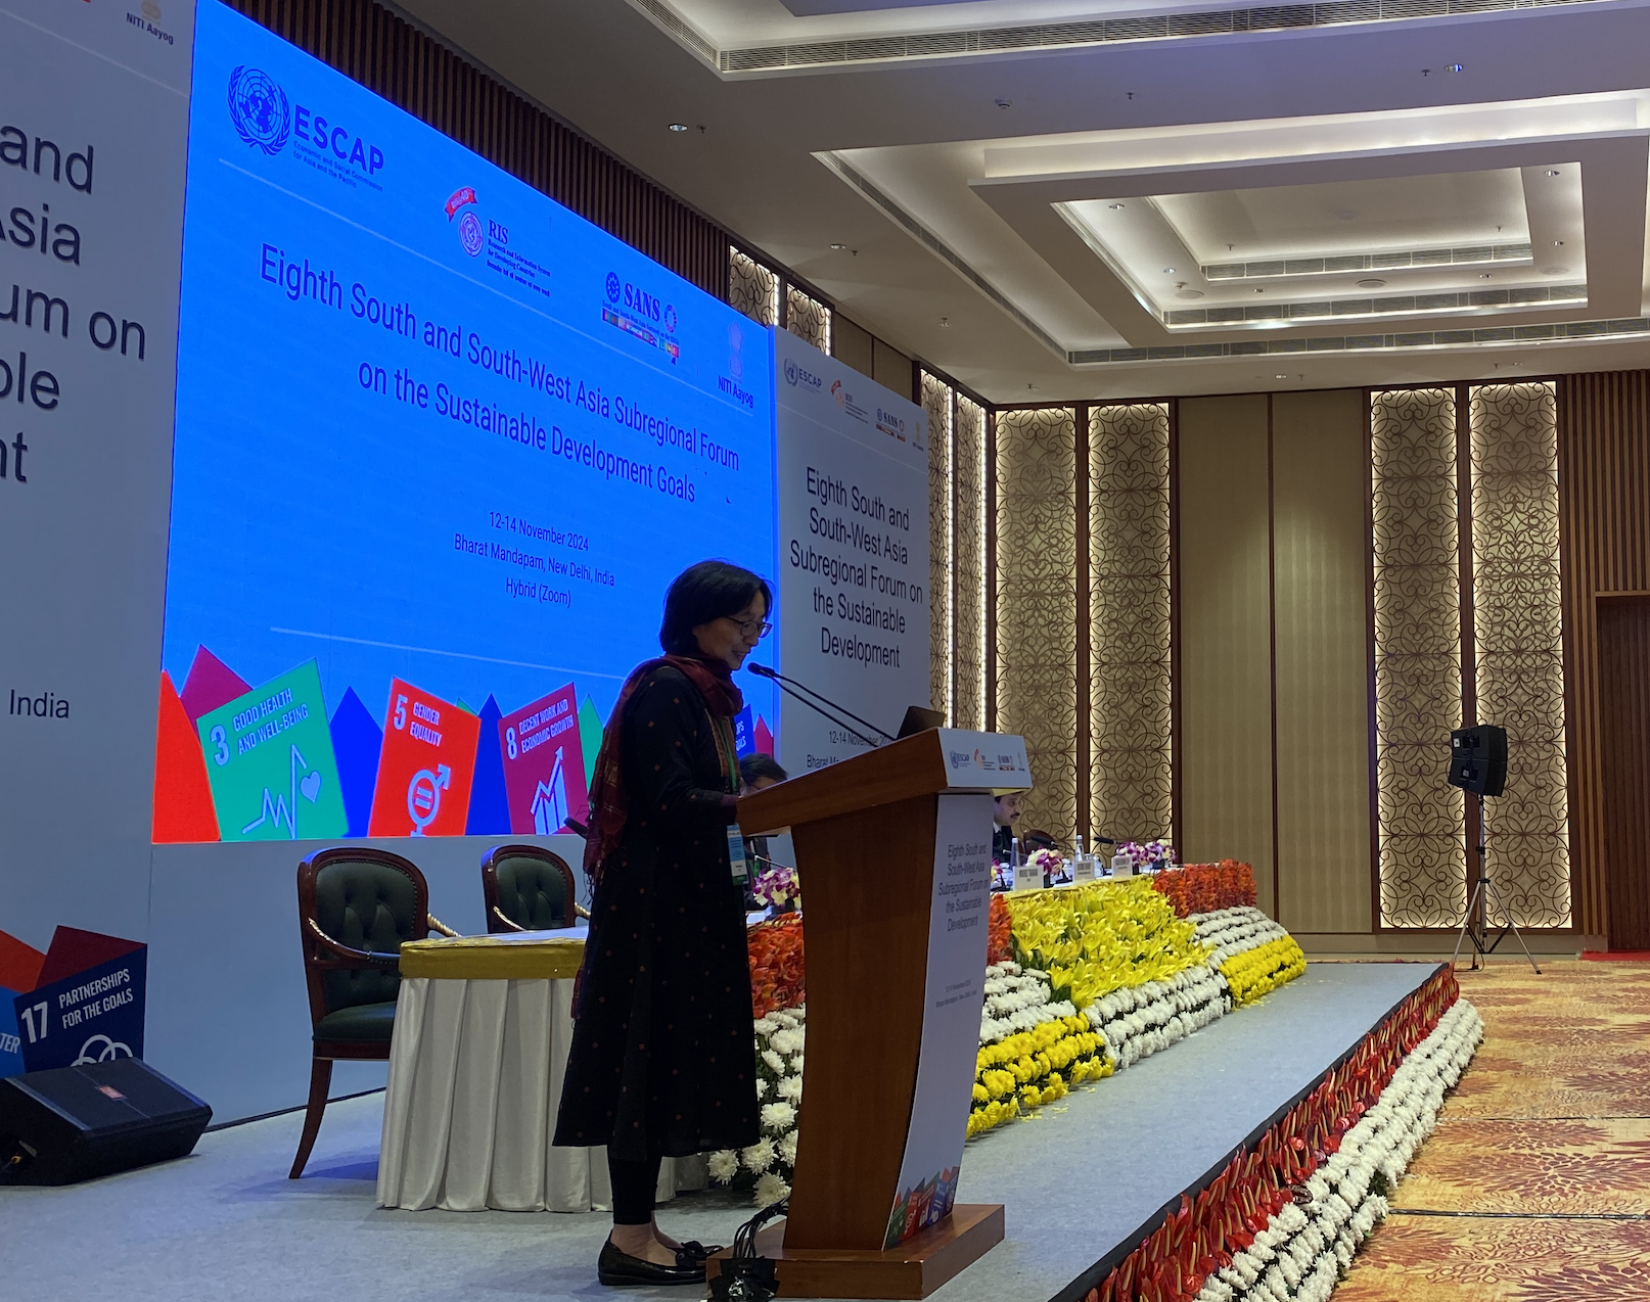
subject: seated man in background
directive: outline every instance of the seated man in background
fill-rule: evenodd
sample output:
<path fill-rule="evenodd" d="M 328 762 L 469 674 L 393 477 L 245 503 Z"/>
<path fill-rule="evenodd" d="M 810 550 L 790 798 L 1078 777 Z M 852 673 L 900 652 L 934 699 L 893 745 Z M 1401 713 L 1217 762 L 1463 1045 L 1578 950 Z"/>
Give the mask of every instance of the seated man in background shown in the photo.
<path fill-rule="evenodd" d="M 1009 863 L 1011 858 L 1012 841 L 1015 835 L 1014 827 L 1023 814 L 1025 792 L 1014 792 L 994 798 L 993 811 L 994 824 L 992 852 L 993 862 Z"/>
<path fill-rule="evenodd" d="M 741 795 L 747 795 L 786 780 L 788 773 L 769 755 L 758 752 L 744 757 L 739 761 L 742 783 Z M 745 839 L 747 861 L 752 865 L 751 871 L 753 876 L 764 870 L 769 864 L 766 836 Z"/>

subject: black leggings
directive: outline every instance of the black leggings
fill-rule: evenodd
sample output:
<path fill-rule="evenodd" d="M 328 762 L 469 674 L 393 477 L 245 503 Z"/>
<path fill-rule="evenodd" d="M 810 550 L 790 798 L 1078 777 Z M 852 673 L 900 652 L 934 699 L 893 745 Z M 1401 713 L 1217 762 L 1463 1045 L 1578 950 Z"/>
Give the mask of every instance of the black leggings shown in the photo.
<path fill-rule="evenodd" d="M 612 1194 L 613 1223 L 620 1226 L 649 1225 L 652 1221 L 661 1162 L 659 1155 L 639 1161 L 617 1159 L 609 1152 L 608 1164 Z"/>

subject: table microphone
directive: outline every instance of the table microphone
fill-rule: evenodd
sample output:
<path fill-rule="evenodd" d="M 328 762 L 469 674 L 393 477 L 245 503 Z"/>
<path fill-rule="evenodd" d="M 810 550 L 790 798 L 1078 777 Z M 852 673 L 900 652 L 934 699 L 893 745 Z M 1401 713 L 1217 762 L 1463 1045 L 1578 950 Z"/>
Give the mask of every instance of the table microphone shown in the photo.
<path fill-rule="evenodd" d="M 873 747 L 882 744 L 830 713 L 825 706 L 854 721 L 887 741 L 896 740 L 893 736 L 806 685 L 787 677 L 764 665 L 749 663 L 744 667 L 756 675 L 775 681 L 782 690 L 838 726 Z M 817 698 L 818 703 L 807 696 Z"/>

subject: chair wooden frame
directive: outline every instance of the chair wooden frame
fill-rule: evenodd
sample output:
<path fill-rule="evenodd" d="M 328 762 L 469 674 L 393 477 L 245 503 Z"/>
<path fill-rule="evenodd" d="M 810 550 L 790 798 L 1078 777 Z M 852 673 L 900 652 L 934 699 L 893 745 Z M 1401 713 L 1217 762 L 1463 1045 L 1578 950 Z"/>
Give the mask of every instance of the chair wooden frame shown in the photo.
<path fill-rule="evenodd" d="M 375 862 L 405 874 L 415 887 L 414 939 L 424 939 L 432 928 L 451 934 L 428 914 L 428 885 L 421 871 L 405 857 L 367 846 L 342 846 L 316 851 L 302 859 L 296 872 L 300 929 L 312 1026 L 328 1014 L 323 979 L 327 972 L 350 970 L 398 970 L 399 954 L 370 952 L 347 946 L 324 933 L 317 920 L 317 877 L 322 869 L 338 859 Z M 334 1060 L 388 1060 L 391 1046 L 381 1041 L 315 1040 L 313 1045 L 312 1072 L 303 1130 L 289 1178 L 301 1177 L 318 1135 L 329 1092 Z"/>
<path fill-rule="evenodd" d="M 488 931 L 492 934 L 519 932 L 527 929 L 506 916 L 499 906 L 499 890 L 497 876 L 497 863 L 500 858 L 521 856 L 535 858 L 560 872 L 564 880 L 567 899 L 572 906 L 568 927 L 573 925 L 573 918 L 589 916 L 588 911 L 578 903 L 574 876 L 571 868 L 560 855 L 544 847 L 523 843 L 500 845 L 486 852 L 481 858 L 481 874 Z"/>

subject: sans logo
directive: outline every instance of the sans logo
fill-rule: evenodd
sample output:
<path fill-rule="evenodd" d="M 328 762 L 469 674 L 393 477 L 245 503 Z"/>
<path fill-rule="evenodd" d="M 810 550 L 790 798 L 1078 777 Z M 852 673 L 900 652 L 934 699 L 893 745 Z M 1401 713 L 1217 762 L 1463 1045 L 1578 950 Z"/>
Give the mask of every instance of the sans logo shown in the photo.
<path fill-rule="evenodd" d="M 667 332 L 674 334 L 677 329 L 678 319 L 676 311 L 672 305 L 667 304 L 664 309 L 663 322 Z"/>
<path fill-rule="evenodd" d="M 238 134 L 247 145 L 262 149 L 268 155 L 274 155 L 286 145 L 291 131 L 291 113 L 287 98 L 281 87 L 263 71 L 240 64 L 230 74 L 228 86 L 228 105 L 231 118 Z"/>
<path fill-rule="evenodd" d="M 607 275 L 605 281 L 605 289 L 608 299 L 613 302 L 618 302 L 621 296 L 622 284 L 616 273 L 610 271 Z"/>

